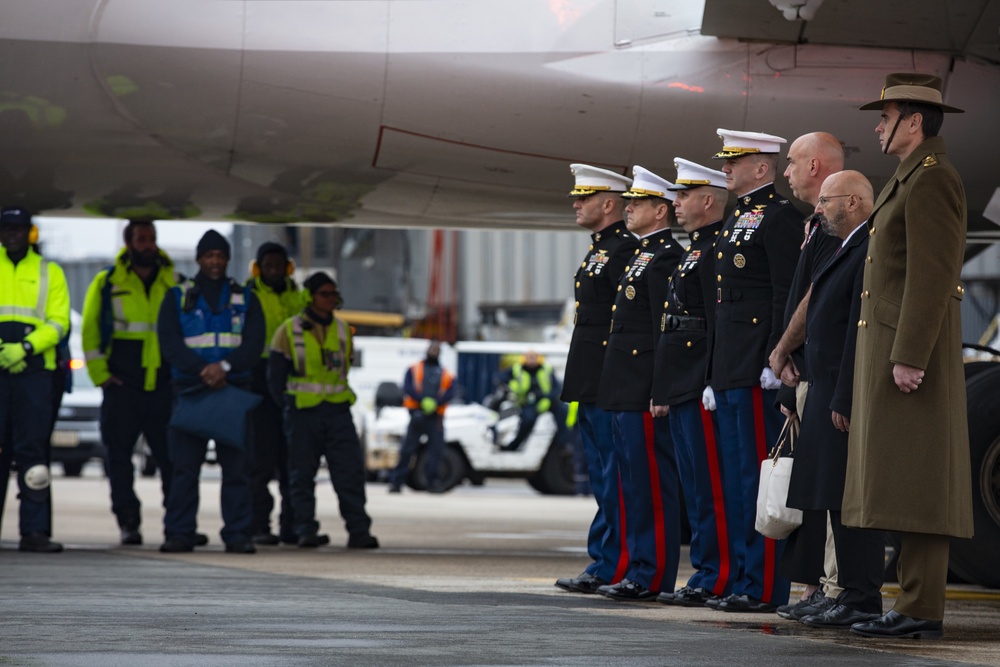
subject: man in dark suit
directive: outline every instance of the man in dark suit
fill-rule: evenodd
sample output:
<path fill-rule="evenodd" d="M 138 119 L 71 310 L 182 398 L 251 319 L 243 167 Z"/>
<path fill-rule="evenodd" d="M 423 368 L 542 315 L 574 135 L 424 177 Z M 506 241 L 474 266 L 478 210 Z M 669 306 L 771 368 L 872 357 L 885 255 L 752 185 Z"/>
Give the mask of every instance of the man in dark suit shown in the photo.
<path fill-rule="evenodd" d="M 853 389 L 855 347 L 860 316 L 863 273 L 869 238 L 864 225 L 873 207 L 873 190 L 868 180 L 857 171 L 842 171 L 828 177 L 823 183 L 815 210 L 825 233 L 841 241 L 832 257 L 815 279 L 806 319 L 805 355 L 809 374 L 809 388 L 788 496 L 788 505 L 805 510 L 829 511 L 837 556 L 839 585 L 843 589 L 833 606 L 820 613 L 804 616 L 801 621 L 811 627 L 849 628 L 852 624 L 881 616 L 881 588 L 884 556 L 884 536 L 881 532 L 845 528 L 841 521 L 841 506 L 846 472 L 847 444 Z"/>
<path fill-rule="evenodd" d="M 677 467 L 667 417 L 654 418 L 650 412 L 654 362 L 663 302 L 669 299 L 669 278 L 678 263 L 681 252 L 669 229 L 673 217 L 671 203 L 676 195 L 668 189 L 674 185 L 640 166 L 634 166 L 632 189 L 621 196 L 631 200 L 626 208 L 628 229 L 639 238 L 640 245 L 619 280 L 598 399 L 599 405 L 613 412 L 613 441 L 619 464 L 629 562 L 625 577 L 617 584 L 600 587 L 597 592 L 616 600 L 655 600 L 660 592 L 673 592 L 679 563 L 680 522 Z"/>

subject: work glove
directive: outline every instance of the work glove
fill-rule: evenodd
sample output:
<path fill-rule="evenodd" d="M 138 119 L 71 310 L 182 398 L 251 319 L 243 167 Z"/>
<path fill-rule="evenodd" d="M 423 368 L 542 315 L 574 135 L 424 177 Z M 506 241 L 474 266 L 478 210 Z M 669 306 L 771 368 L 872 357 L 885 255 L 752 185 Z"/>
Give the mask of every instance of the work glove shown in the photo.
<path fill-rule="evenodd" d="M 421 410 L 426 414 L 430 414 L 434 413 L 437 409 L 438 405 L 437 401 L 431 397 L 425 397 L 420 401 Z"/>
<path fill-rule="evenodd" d="M 23 346 L 19 343 L 4 343 L 0 345 L 0 368 L 5 369 L 9 369 L 19 362 L 25 359 L 26 352 Z"/>
<path fill-rule="evenodd" d="M 775 390 L 780 388 L 782 384 L 780 380 L 775 375 L 769 366 L 763 369 L 760 378 L 760 383 L 763 389 L 768 390 Z"/>
<path fill-rule="evenodd" d="M 717 406 L 713 390 L 711 386 L 707 386 L 703 391 L 702 402 L 704 408 L 709 411 L 715 411 Z"/>
<path fill-rule="evenodd" d="M 7 369 L 10 374 L 17 374 L 25 370 L 28 364 L 26 360 L 21 360 L 13 365 Z"/>
<path fill-rule="evenodd" d="M 551 407 L 551 400 L 547 398 L 543 398 L 538 401 L 536 408 L 539 413 L 543 413 L 549 411 Z"/>

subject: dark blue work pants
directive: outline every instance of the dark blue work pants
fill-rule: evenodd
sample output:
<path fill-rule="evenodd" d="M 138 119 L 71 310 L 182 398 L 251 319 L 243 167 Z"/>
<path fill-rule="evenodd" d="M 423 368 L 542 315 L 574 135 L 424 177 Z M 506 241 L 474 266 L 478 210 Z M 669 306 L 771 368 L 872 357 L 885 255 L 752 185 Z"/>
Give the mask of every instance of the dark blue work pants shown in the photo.
<path fill-rule="evenodd" d="M 269 394 L 265 393 L 261 402 L 251 414 L 253 426 L 253 456 L 251 477 L 252 517 L 252 533 L 257 534 L 270 533 L 270 519 L 275 503 L 268 487 L 271 480 L 277 476 L 280 495 L 279 535 L 285 542 L 295 540 L 294 523 L 288 473 L 288 454 L 282 407 L 275 403 Z"/>
<path fill-rule="evenodd" d="M 404 483 L 409 472 L 411 459 L 417 454 L 421 436 L 427 435 L 427 455 L 425 471 L 426 481 L 428 489 L 432 487 L 439 478 L 441 457 L 445 444 L 444 439 L 443 416 L 436 413 L 426 414 L 420 410 L 410 410 L 410 419 L 405 437 L 400 450 L 398 463 L 390 474 L 389 482 L 391 487 L 398 488 Z"/>
<path fill-rule="evenodd" d="M 52 417 L 51 412 L 52 372 L 44 370 L 32 370 L 13 375 L 4 370 L 0 370 L 0 449 L 4 450 L 0 474 L 7 480 L 11 458 L 17 463 L 19 492 L 19 526 L 21 535 L 36 533 L 51 534 L 50 503 L 50 483 L 39 489 L 31 489 L 25 484 L 24 473 L 36 465 L 48 466 L 48 442 Z M 2 488 L 6 493 L 6 483 Z"/>

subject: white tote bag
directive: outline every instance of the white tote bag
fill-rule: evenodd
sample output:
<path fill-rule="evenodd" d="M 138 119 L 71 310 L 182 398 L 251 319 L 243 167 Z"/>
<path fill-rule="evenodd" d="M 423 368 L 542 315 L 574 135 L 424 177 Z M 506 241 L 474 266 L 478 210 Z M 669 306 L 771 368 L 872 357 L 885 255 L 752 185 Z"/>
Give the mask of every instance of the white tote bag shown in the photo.
<path fill-rule="evenodd" d="M 790 453 L 794 453 L 794 443 L 799 427 L 797 415 L 789 416 L 769 457 L 762 461 L 761 466 L 756 511 L 755 529 L 766 537 L 774 539 L 784 539 L 803 523 L 803 511 L 787 507 L 787 497 L 793 462 L 792 456 L 780 456 L 787 441 Z"/>

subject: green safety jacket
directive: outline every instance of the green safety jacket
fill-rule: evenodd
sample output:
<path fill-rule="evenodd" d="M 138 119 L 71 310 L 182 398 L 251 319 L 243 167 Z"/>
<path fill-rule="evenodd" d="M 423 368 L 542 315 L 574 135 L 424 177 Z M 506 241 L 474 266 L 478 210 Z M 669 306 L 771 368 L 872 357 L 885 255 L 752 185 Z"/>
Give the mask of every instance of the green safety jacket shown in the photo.
<path fill-rule="evenodd" d="M 302 295 L 294 280 L 285 277 L 286 289 L 279 293 L 264 283 L 260 277 L 248 279 L 247 284 L 256 293 L 265 317 L 265 341 L 267 342 L 261 355 L 262 358 L 268 358 L 270 350 L 270 342 L 273 338 L 275 331 L 287 320 L 301 311 L 304 305 Z"/>
<path fill-rule="evenodd" d="M 0 338 L 6 342 L 29 342 L 37 356 L 41 354 L 45 370 L 54 370 L 56 366 L 56 347 L 61 339 L 68 334 L 70 323 L 70 295 L 64 272 L 59 265 L 43 258 L 31 249 L 16 265 L 9 259 L 5 248 L 0 247 Z"/>
<path fill-rule="evenodd" d="M 519 404 L 524 404 L 532 385 L 532 376 L 519 362 L 511 367 L 511 378 L 507 386 L 515 396 Z M 542 364 L 538 368 L 535 376 L 537 380 L 538 387 L 543 397 L 549 397 L 552 393 L 552 368 L 547 364 Z"/>
<path fill-rule="evenodd" d="M 142 280 L 130 268 L 127 249 L 123 248 L 118 254 L 113 265 L 99 272 L 89 287 L 84 301 L 81 340 L 89 376 L 95 385 L 100 386 L 111 377 L 108 361 L 115 340 L 139 341 L 142 345 L 141 364 L 144 371 L 143 389 L 150 392 L 156 388 L 157 375 L 162 365 L 157 328 L 158 314 L 163 300 L 170 289 L 178 283 L 180 277 L 173 269 L 173 263 L 164 251 L 160 251 L 160 267 L 148 291 Z"/>
<path fill-rule="evenodd" d="M 353 404 L 356 398 L 348 383 L 352 345 L 351 331 L 348 324 L 334 317 L 321 343 L 316 334 L 323 327 L 301 314 L 287 320 L 284 324 L 294 371 L 288 376 L 285 393 L 295 398 L 296 409 L 305 409 L 317 406 L 324 402 Z"/>

